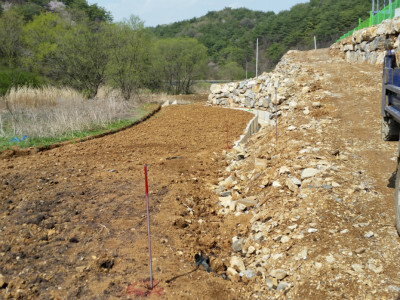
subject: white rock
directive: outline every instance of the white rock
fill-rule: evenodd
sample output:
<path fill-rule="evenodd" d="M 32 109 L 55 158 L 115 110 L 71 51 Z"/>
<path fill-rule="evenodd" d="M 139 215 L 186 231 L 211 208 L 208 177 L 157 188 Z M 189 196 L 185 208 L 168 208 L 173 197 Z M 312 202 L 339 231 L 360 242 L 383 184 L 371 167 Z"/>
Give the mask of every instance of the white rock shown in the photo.
<path fill-rule="evenodd" d="M 341 187 L 341 185 L 335 182 L 332 182 L 331 186 L 332 184 L 332 187 Z"/>
<path fill-rule="evenodd" d="M 374 266 L 376 265 L 371 263 L 367 265 L 369 266 L 368 267 L 369 269 L 377 274 L 384 272 L 383 271 L 383 267 L 382 265 L 378 267 Z"/>
<path fill-rule="evenodd" d="M 306 260 L 307 258 L 308 251 L 307 249 L 303 249 L 302 251 L 295 256 L 295 260 Z"/>
<path fill-rule="evenodd" d="M 239 272 L 241 272 L 245 270 L 245 266 L 243 261 L 242 258 L 236 256 L 232 256 L 230 262 L 230 267 Z"/>
<path fill-rule="evenodd" d="M 288 167 L 287 166 L 283 166 L 279 169 L 279 173 L 280 175 L 285 174 L 290 174 L 290 171 Z"/>
<path fill-rule="evenodd" d="M 241 271 L 239 275 L 244 276 L 248 279 L 250 279 L 256 276 L 255 272 L 252 270 L 246 270 L 242 272 Z"/>
<path fill-rule="evenodd" d="M 314 228 L 309 228 L 308 231 L 308 233 L 314 233 L 318 231 L 318 229 Z"/>
<path fill-rule="evenodd" d="M 363 272 L 363 266 L 359 264 L 353 264 L 352 267 L 353 270 L 359 273 Z"/>
<path fill-rule="evenodd" d="M 279 280 L 281 280 L 285 278 L 287 275 L 288 277 L 288 272 L 284 270 L 280 269 L 275 269 L 270 272 L 270 276 L 271 276 Z"/>
<path fill-rule="evenodd" d="M 336 260 L 332 254 L 330 254 L 330 255 L 326 257 L 326 261 L 329 263 L 334 263 Z"/>
<path fill-rule="evenodd" d="M 218 94 L 222 92 L 222 85 L 218 84 L 212 84 L 210 88 L 211 93 L 214 94 Z"/>
<path fill-rule="evenodd" d="M 292 177 L 291 180 L 295 185 L 300 186 L 301 186 L 301 182 L 298 178 L 294 177 Z"/>
<path fill-rule="evenodd" d="M 229 196 L 225 197 L 219 197 L 219 202 L 221 206 L 225 207 L 229 207 L 232 203 L 232 196 Z"/>
<path fill-rule="evenodd" d="M 367 238 L 370 238 L 374 236 L 374 233 L 371 231 L 367 232 L 364 236 Z"/>
<path fill-rule="evenodd" d="M 250 254 L 251 254 L 255 253 L 256 249 L 254 246 L 249 246 L 251 247 L 248 247 L 247 253 Z"/>
<path fill-rule="evenodd" d="M 280 239 L 281 243 L 286 243 L 290 241 L 291 239 L 289 236 L 285 235 L 283 237 L 282 235 L 281 241 Z"/>
<path fill-rule="evenodd" d="M 274 181 L 272 184 L 273 187 L 278 188 L 282 187 L 282 185 L 278 182 L 280 181 Z"/>
<path fill-rule="evenodd" d="M 273 254 L 271 257 L 273 260 L 277 260 L 283 257 L 283 253 L 275 253 L 277 254 Z"/>
<path fill-rule="evenodd" d="M 236 183 L 234 178 L 231 176 L 230 176 L 227 178 L 222 182 L 219 184 L 221 185 L 228 189 L 232 188 Z"/>
<path fill-rule="evenodd" d="M 237 203 L 236 206 L 236 211 L 241 212 L 245 210 L 246 210 L 247 206 L 241 203 Z"/>
<path fill-rule="evenodd" d="M 288 131 L 293 131 L 297 129 L 298 128 L 292 125 L 288 127 L 287 130 Z"/>
<path fill-rule="evenodd" d="M 321 102 L 312 102 L 312 107 L 316 107 L 317 108 L 321 107 Z"/>
<path fill-rule="evenodd" d="M 319 173 L 320 171 L 316 169 L 312 168 L 307 168 L 303 170 L 301 174 L 301 178 L 302 180 L 313 177 Z"/>
<path fill-rule="evenodd" d="M 230 278 L 235 276 L 238 275 L 238 272 L 234 269 L 232 267 L 228 267 L 226 271 L 227 276 Z"/>

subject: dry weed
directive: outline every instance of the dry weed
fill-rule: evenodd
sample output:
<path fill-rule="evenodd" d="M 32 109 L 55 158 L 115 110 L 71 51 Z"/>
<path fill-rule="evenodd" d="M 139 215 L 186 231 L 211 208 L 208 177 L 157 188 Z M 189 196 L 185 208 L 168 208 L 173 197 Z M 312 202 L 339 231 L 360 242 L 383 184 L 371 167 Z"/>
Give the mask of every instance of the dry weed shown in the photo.
<path fill-rule="evenodd" d="M 117 91 L 106 89 L 102 89 L 96 99 L 84 99 L 80 93 L 70 88 L 62 88 L 48 87 L 36 89 L 25 87 L 15 89 L 11 89 L 7 95 L 2 98 L 6 108 L 0 111 L 0 135 L 7 136 L 15 135 L 19 136 L 26 135 L 30 137 L 55 137 L 69 133 L 88 130 L 98 127 L 103 127 L 118 119 L 132 116 L 132 110 L 135 105 L 131 102 L 124 101 Z"/>

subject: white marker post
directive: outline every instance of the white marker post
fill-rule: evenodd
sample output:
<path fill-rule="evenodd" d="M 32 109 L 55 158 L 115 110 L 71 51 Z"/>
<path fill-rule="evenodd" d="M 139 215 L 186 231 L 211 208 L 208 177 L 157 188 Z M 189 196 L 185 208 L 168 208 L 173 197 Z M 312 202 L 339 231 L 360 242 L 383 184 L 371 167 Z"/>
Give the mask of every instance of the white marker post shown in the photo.
<path fill-rule="evenodd" d="M 258 40 L 259 40 L 257 37 L 257 41 L 256 56 L 256 77 L 258 77 Z"/>

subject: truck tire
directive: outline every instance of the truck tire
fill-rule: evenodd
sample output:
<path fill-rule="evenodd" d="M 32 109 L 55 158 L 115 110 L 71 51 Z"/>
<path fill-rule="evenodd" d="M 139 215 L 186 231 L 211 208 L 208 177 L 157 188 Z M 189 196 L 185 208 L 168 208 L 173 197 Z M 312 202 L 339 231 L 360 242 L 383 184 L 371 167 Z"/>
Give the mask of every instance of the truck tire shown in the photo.
<path fill-rule="evenodd" d="M 394 204 L 395 218 L 395 223 L 398 234 L 400 235 L 400 165 L 399 165 L 396 173 L 395 188 Z"/>
<path fill-rule="evenodd" d="M 381 132 L 382 140 L 387 141 L 395 141 L 399 140 L 399 135 L 400 127 L 398 123 L 392 119 L 387 117 L 383 117 L 381 123 Z"/>

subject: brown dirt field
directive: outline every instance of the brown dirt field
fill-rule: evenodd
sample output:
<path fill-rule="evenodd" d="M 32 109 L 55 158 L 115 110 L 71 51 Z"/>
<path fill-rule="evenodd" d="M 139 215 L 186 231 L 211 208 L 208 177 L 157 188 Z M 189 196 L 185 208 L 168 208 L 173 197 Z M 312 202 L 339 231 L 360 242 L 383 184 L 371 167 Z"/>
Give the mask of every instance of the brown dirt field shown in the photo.
<path fill-rule="evenodd" d="M 216 274 L 207 274 L 203 269 L 190 273 L 195 267 L 194 254 L 202 251 L 209 254 L 217 271 L 224 269 L 222 260 L 230 247 L 229 236 L 233 226 L 215 214 L 216 197 L 206 186 L 217 181 L 219 167 L 216 159 L 226 146 L 226 124 L 229 124 L 231 145 L 239 136 L 253 115 L 245 112 L 194 105 L 166 107 L 149 120 L 123 132 L 93 140 L 22 157 L 3 158 L 0 162 L 2 176 L 0 204 L 0 273 L 5 284 L 1 282 L 0 297 L 32 299 L 71 299 L 75 298 L 98 299 L 133 298 L 131 284 L 135 284 L 148 277 L 147 235 L 144 177 L 144 164 L 148 164 L 154 277 L 159 283 L 150 298 L 157 298 L 156 291 L 162 290 L 165 299 L 194 298 L 229 298 L 232 284 Z M 196 222 L 200 218 L 205 218 L 203 223 Z M 169 283 L 165 282 L 179 276 Z"/>

